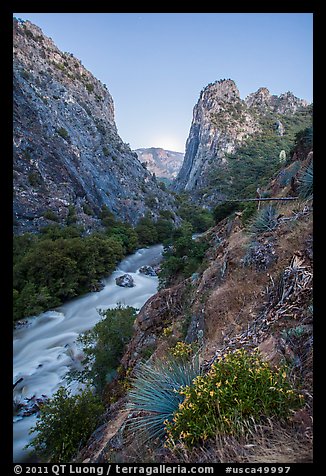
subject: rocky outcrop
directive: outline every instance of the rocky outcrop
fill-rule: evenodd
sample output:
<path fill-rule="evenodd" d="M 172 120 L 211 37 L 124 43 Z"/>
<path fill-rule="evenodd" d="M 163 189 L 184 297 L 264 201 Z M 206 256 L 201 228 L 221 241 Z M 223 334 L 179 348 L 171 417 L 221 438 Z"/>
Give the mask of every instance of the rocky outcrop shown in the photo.
<path fill-rule="evenodd" d="M 148 276 L 157 276 L 155 269 L 151 266 L 146 265 L 139 268 L 139 272 Z"/>
<path fill-rule="evenodd" d="M 222 162 L 226 153 L 231 152 L 249 135 L 259 131 L 259 125 L 246 110 L 245 105 L 241 100 L 239 92 L 235 82 L 229 79 L 219 81 L 209 85 L 201 92 L 199 100 L 194 109 L 192 123 L 186 145 L 186 150 L 184 162 L 176 180 L 176 189 L 189 191 L 203 187 L 205 182 L 205 176 L 213 163 Z"/>
<path fill-rule="evenodd" d="M 155 178 L 139 161 L 136 154 L 119 137 L 115 123 L 113 100 L 106 86 L 93 76 L 73 54 L 60 52 L 51 39 L 45 36 L 40 28 L 27 21 L 14 21 L 14 57 L 13 70 L 14 100 L 13 105 L 14 121 L 13 150 L 14 182 L 14 222 L 16 232 L 35 231 L 45 224 L 75 220 L 89 228 L 96 226 L 98 213 L 103 205 L 121 219 L 134 223 L 150 209 L 154 217 L 159 215 L 159 209 L 174 210 L 173 198 L 160 188 Z M 154 206 L 149 207 L 152 198 L 156 198 Z"/>
<path fill-rule="evenodd" d="M 308 106 L 308 102 L 302 99 L 296 97 L 289 91 L 278 96 L 276 95 L 272 95 L 267 88 L 262 87 L 258 89 L 255 93 L 250 94 L 245 100 L 246 105 L 250 108 L 255 108 L 259 110 L 263 113 L 269 112 L 273 112 L 279 114 L 292 114 L 296 112 L 301 108 Z"/>
<path fill-rule="evenodd" d="M 121 287 L 134 287 L 135 285 L 134 280 L 131 275 L 127 274 L 125 274 L 115 279 L 117 285 Z"/>
<path fill-rule="evenodd" d="M 239 91 L 234 81 L 230 79 L 226 79 L 210 84 L 202 90 L 198 101 L 193 110 L 193 118 L 187 142 L 184 161 L 173 187 L 178 191 L 184 190 L 191 192 L 193 198 L 198 200 L 202 198 L 203 192 L 209 183 L 212 170 L 222 166 L 226 161 L 226 155 L 234 152 L 250 138 L 262 132 L 266 118 L 271 121 L 274 116 L 274 133 L 283 137 L 285 129 L 284 124 L 280 121 L 279 116 L 293 114 L 308 106 L 307 102 L 297 98 L 290 92 L 277 96 L 271 94 L 267 88 L 261 88 L 256 92 L 248 96 L 245 100 L 241 100 Z"/>
<path fill-rule="evenodd" d="M 171 180 L 175 179 L 182 165 L 184 157 L 184 154 L 180 152 L 176 152 L 153 147 L 151 148 L 144 148 L 135 150 L 140 161 L 146 166 L 149 171 L 153 173 L 159 178 L 166 178 Z"/>

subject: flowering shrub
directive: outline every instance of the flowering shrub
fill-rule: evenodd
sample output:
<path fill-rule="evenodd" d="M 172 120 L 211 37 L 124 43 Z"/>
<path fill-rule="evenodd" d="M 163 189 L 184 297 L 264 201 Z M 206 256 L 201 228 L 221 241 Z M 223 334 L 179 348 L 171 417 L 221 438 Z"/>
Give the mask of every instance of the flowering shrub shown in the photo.
<path fill-rule="evenodd" d="M 190 357 L 194 350 L 193 346 L 184 342 L 180 341 L 178 341 L 174 347 L 170 351 L 174 358 L 179 359 L 187 359 Z"/>
<path fill-rule="evenodd" d="M 287 417 L 291 409 L 300 407 L 303 402 L 303 396 L 295 393 L 287 379 L 286 371 L 284 366 L 274 371 L 267 362 L 262 361 L 258 351 L 251 353 L 244 350 L 238 350 L 225 356 L 220 360 L 214 363 L 206 375 L 199 376 L 194 380 L 193 385 L 181 388 L 179 392 L 184 397 L 173 417 L 172 421 L 165 421 L 166 430 L 169 444 L 179 441 L 183 442 L 188 446 L 192 446 L 198 442 L 213 437 L 218 433 L 236 435 L 244 432 L 248 425 L 253 423 L 264 417 L 276 415 L 281 418 Z"/>

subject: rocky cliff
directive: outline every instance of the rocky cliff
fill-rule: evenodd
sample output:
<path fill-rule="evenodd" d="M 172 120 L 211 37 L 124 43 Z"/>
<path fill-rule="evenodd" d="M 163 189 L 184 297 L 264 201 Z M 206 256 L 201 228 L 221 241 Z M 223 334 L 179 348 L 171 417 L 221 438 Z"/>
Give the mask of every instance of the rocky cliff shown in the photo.
<path fill-rule="evenodd" d="M 234 153 L 251 138 L 258 137 L 268 130 L 269 135 L 282 136 L 287 133 L 287 128 L 283 123 L 282 118 L 292 116 L 305 110 L 308 106 L 307 102 L 297 98 L 290 92 L 277 96 L 271 95 L 267 88 L 260 88 L 256 93 L 250 94 L 244 101 L 240 97 L 239 91 L 234 81 L 230 79 L 224 79 L 209 85 L 201 91 L 198 101 L 194 108 L 192 123 L 186 145 L 185 159 L 175 183 L 176 191 L 189 191 L 199 200 L 206 191 L 213 170 L 225 165 L 228 154 Z"/>
<path fill-rule="evenodd" d="M 276 175 L 266 189 L 279 199 L 275 206 L 277 211 L 273 228 L 262 230 L 253 235 L 250 224 L 244 224 L 241 211 L 230 215 L 200 237 L 209 244 L 203 266 L 191 277 L 161 290 L 147 301 L 137 316 L 134 333 L 121 363 L 122 380 L 112 384 L 107 391 L 114 402 L 109 407 L 103 425 L 97 430 L 79 456 L 78 461 L 95 463 L 125 461 L 132 463 L 157 461 L 169 463 L 184 462 L 201 463 L 224 462 L 252 463 L 265 462 L 312 462 L 313 296 L 312 200 L 287 201 L 285 197 L 297 195 L 305 171 L 312 165 L 313 155 L 312 148 L 301 144 L 295 150 L 289 165 Z M 285 421 L 273 419 L 238 439 L 219 436 L 192 450 L 181 445 L 171 449 L 152 444 L 140 446 L 134 432 L 128 432 L 128 425 L 135 416 L 126 405 L 126 389 L 130 377 L 142 359 L 151 362 L 164 360 L 179 342 L 198 345 L 202 369 L 205 374 L 213 363 L 238 349 L 259 350 L 265 361 L 273 367 L 285 362 L 288 366 L 290 378 L 304 396 L 305 403 Z M 292 179 L 283 181 L 285 173 Z"/>
<path fill-rule="evenodd" d="M 60 52 L 51 39 L 45 36 L 41 29 L 31 23 L 14 20 L 14 60 L 13 64 L 14 94 L 13 110 L 14 114 L 13 134 L 14 200 L 14 223 L 16 231 L 33 231 L 52 221 L 64 222 L 70 213 L 74 215 L 79 223 L 92 228 L 97 222 L 96 217 L 104 204 L 119 218 L 134 223 L 149 210 L 147 203 L 155 201 L 156 205 L 150 209 L 154 217 L 160 209 L 174 209 L 172 198 L 158 186 L 155 178 L 139 161 L 136 154 L 119 137 L 115 123 L 113 100 L 106 86 L 93 76 L 72 54 Z"/>
<path fill-rule="evenodd" d="M 153 148 L 143 148 L 135 150 L 140 161 L 145 164 L 150 172 L 155 173 L 156 176 L 160 178 L 166 178 L 171 180 L 175 179 L 182 165 L 184 157 L 183 153 L 166 150 L 159 148 L 151 147 Z"/>

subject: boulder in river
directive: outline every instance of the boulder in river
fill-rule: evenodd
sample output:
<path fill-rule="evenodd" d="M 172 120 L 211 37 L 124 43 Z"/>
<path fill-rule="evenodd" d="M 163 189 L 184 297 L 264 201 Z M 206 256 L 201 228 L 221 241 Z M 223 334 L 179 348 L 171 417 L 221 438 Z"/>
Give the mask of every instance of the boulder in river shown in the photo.
<path fill-rule="evenodd" d="M 123 287 L 134 287 L 135 285 L 134 281 L 131 275 L 127 274 L 125 274 L 115 279 L 117 285 Z"/>
<path fill-rule="evenodd" d="M 148 276 L 157 276 L 157 274 L 154 268 L 153 267 L 148 265 L 145 265 L 140 268 L 139 267 L 139 272 Z"/>

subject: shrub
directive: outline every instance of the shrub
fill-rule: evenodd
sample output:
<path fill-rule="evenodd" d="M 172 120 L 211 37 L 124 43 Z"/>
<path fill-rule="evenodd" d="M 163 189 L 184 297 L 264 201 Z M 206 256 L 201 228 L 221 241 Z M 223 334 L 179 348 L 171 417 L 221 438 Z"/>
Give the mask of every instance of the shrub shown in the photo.
<path fill-rule="evenodd" d="M 130 423 L 130 429 L 137 432 L 145 441 L 151 438 L 162 438 L 165 434 L 165 427 L 164 422 L 172 420 L 174 413 L 178 408 L 183 399 L 182 394 L 178 391 L 185 387 L 192 385 L 192 380 L 200 374 L 200 370 L 198 357 L 188 361 L 171 359 L 166 361 L 160 361 L 153 363 L 143 363 L 135 371 L 135 377 L 132 382 L 132 388 L 128 396 L 128 401 L 127 405 L 128 409 L 137 412 L 141 412 L 141 415 L 133 418 Z"/>
<path fill-rule="evenodd" d="M 299 181 L 299 189 L 298 187 L 299 196 L 304 199 L 308 199 L 312 198 L 313 194 L 313 163 L 311 162 L 305 170 L 300 176 Z"/>
<path fill-rule="evenodd" d="M 239 205 L 237 203 L 233 202 L 226 202 L 216 206 L 213 212 L 215 223 L 218 223 L 238 209 Z"/>
<path fill-rule="evenodd" d="M 55 212 L 51 210 L 47 210 L 43 213 L 43 217 L 49 220 L 54 221 L 58 221 L 59 219 Z"/>
<path fill-rule="evenodd" d="M 189 344 L 186 343 L 182 341 L 178 341 L 175 345 L 170 351 L 171 355 L 177 360 L 187 360 L 193 353 L 193 345 Z"/>
<path fill-rule="evenodd" d="M 38 186 L 42 184 L 42 179 L 41 175 L 37 172 L 30 172 L 28 175 L 28 180 L 31 186 L 34 187 Z"/>
<path fill-rule="evenodd" d="M 261 360 L 258 351 L 251 353 L 243 349 L 228 354 L 213 364 L 210 370 L 206 375 L 197 377 L 194 381 L 193 385 L 180 389 L 179 393 L 184 399 L 175 413 L 172 420 L 165 422 L 169 445 L 181 441 L 190 447 L 203 440 L 215 437 L 217 433 L 223 434 L 236 435 L 242 434 L 247 428 L 265 417 L 277 416 L 281 419 L 288 417 L 291 409 L 299 408 L 303 402 L 303 397 L 295 393 L 288 382 L 285 366 L 273 371 L 268 363 Z"/>
<path fill-rule="evenodd" d="M 267 205 L 257 212 L 256 216 L 253 219 L 251 223 L 250 230 L 252 233 L 257 234 L 262 233 L 268 231 L 272 231 L 277 226 L 278 220 L 277 222 L 278 209 L 273 205 Z"/>
<path fill-rule="evenodd" d="M 106 384 L 115 376 L 117 368 L 126 346 L 132 336 L 133 330 L 133 325 L 137 312 L 135 308 L 127 306 L 123 308 L 121 305 L 116 308 L 101 312 L 103 318 L 90 330 L 81 335 L 77 340 L 83 345 L 84 358 L 82 362 L 84 370 L 71 372 L 71 377 L 83 382 L 89 383 L 95 386 L 98 393 L 102 393 Z"/>
<path fill-rule="evenodd" d="M 59 136 L 66 140 L 70 137 L 69 136 L 68 132 L 65 128 L 61 127 L 62 128 L 57 129 L 57 132 Z"/>
<path fill-rule="evenodd" d="M 86 86 L 87 91 L 91 93 L 92 92 L 94 91 L 94 85 L 90 83 L 86 83 L 85 88 Z"/>
<path fill-rule="evenodd" d="M 66 224 L 69 225 L 71 225 L 77 222 L 77 220 L 76 209 L 74 205 L 70 204 L 68 207 L 68 212 L 66 220 Z"/>
<path fill-rule="evenodd" d="M 84 203 L 83 205 L 83 209 L 84 213 L 90 216 L 93 216 L 94 214 L 94 212 L 90 205 L 88 203 Z"/>
<path fill-rule="evenodd" d="M 109 156 L 109 152 L 108 148 L 104 146 L 102 149 L 104 155 L 107 157 Z"/>
<path fill-rule="evenodd" d="M 161 264 L 161 270 L 159 274 L 160 286 L 170 284 L 170 281 L 180 276 L 184 278 L 190 277 L 193 273 L 197 271 L 198 267 L 202 264 L 208 244 L 203 241 L 195 240 L 192 239 L 192 227 L 190 223 L 185 223 L 173 232 L 173 241 L 172 246 L 165 246 L 163 254 L 163 260 Z"/>
<path fill-rule="evenodd" d="M 243 225 L 247 225 L 247 224 L 255 213 L 257 209 L 257 205 L 255 203 L 251 202 L 252 203 L 246 203 L 243 208 L 241 217 L 241 221 Z"/>
<path fill-rule="evenodd" d="M 100 416 L 104 412 L 104 408 L 98 397 L 94 396 L 91 391 L 87 389 L 76 395 L 71 395 L 69 390 L 61 386 L 49 402 L 45 403 L 41 408 L 39 416 L 35 426 L 31 429 L 30 433 L 38 433 L 27 447 L 33 447 L 38 456 L 42 457 L 47 462 L 54 462 L 56 463 L 69 462 L 76 453 L 81 445 L 85 444 L 87 440 L 96 427 Z"/>

